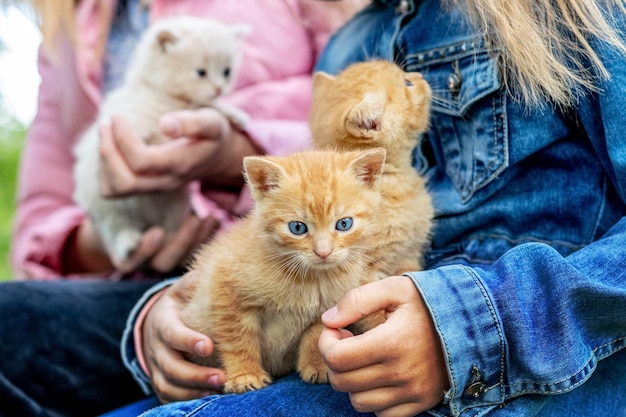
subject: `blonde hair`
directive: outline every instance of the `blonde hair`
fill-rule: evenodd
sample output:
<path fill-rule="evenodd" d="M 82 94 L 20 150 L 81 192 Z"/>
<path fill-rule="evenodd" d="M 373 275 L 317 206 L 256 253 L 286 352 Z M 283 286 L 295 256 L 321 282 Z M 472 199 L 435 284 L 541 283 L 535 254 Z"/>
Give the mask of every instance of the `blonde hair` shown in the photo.
<path fill-rule="evenodd" d="M 54 44 L 62 34 L 74 36 L 75 30 L 75 16 L 74 12 L 75 0 L 56 0 L 52 1 L 44 0 L 30 0 L 27 2 L 31 6 L 35 14 L 36 19 L 42 35 L 43 44 L 47 51 L 52 51 L 54 48 Z"/>
<path fill-rule="evenodd" d="M 42 41 L 44 49 L 49 56 L 53 59 L 57 57 L 59 40 L 63 38 L 68 38 L 72 41 L 76 41 L 76 23 L 75 8 L 80 0 L 28 0 L 26 3 L 31 7 L 35 14 L 36 20 L 42 34 Z M 102 36 L 99 47 L 99 53 L 103 52 L 106 45 L 109 30 L 109 26 L 105 15 L 100 21 Z M 101 7 L 104 0 L 98 0 Z"/>
<path fill-rule="evenodd" d="M 626 0 L 448 0 L 454 2 L 462 9 L 467 9 L 472 19 L 483 32 L 489 43 L 501 53 L 501 64 L 505 82 L 514 96 L 521 98 L 531 105 L 547 98 L 560 106 L 571 106 L 578 96 L 590 90 L 597 91 L 597 78 L 608 79 L 610 75 L 589 41 L 594 38 L 613 47 L 626 58 L 626 43 L 614 25 L 615 13 L 626 13 Z M 44 43 L 48 51 L 53 51 L 55 40 L 62 32 L 75 37 L 74 7 L 79 0 L 29 0 L 39 14 Z M 103 21 L 104 34 L 108 34 L 108 25 Z M 107 42 L 104 37 L 102 47 Z M 145 5 L 150 1 L 142 0 Z"/>
<path fill-rule="evenodd" d="M 572 105 L 578 96 L 590 90 L 597 91 L 597 79 L 607 79 L 611 76 L 590 43 L 594 39 L 607 44 L 626 57 L 626 45 L 623 36 L 614 25 L 616 13 L 626 13 L 626 0 L 453 0 L 461 7 L 466 7 L 474 20 L 482 30 L 488 42 L 502 54 L 501 64 L 505 81 L 513 95 L 531 104 L 539 102 L 543 98 L 548 98 L 557 105 L 566 107 Z"/>

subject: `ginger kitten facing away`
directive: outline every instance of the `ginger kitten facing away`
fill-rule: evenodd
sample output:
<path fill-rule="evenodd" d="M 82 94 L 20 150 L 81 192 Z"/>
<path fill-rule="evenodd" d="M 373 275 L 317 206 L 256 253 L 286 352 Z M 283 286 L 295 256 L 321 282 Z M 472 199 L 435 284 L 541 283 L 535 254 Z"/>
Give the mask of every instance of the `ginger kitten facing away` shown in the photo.
<path fill-rule="evenodd" d="M 434 211 L 424 180 L 412 167 L 412 154 L 421 134 L 428 128 L 430 111 L 431 89 L 420 73 L 406 73 L 393 63 L 384 61 L 370 61 L 351 65 L 335 77 L 319 71 L 313 77 L 313 99 L 310 117 L 310 125 L 314 144 L 320 149 L 361 150 L 379 147 L 386 149 L 387 155 L 381 182 L 381 205 L 378 213 L 379 221 L 385 223 L 372 256 L 377 259 L 377 265 L 372 267 L 379 270 L 381 277 L 400 274 L 404 272 L 420 270 L 422 258 L 429 241 Z"/>
<path fill-rule="evenodd" d="M 165 192 L 158 192 L 107 199 L 100 195 L 98 186 L 99 144 L 98 126 L 103 123 L 110 123 L 112 115 L 119 114 L 125 117 L 137 135 L 148 144 L 158 144 L 168 140 L 159 130 L 159 118 L 166 112 L 212 106 L 223 112 L 233 123 L 242 125 L 248 116 L 240 110 L 216 102 L 217 97 L 231 89 L 239 61 L 241 39 L 248 30 L 247 26 L 227 26 L 215 20 L 181 16 L 158 21 L 145 32 L 136 48 L 122 85 L 110 93 L 103 102 L 97 119 L 81 138 L 74 150 L 75 157 L 74 178 L 76 184 L 74 200 L 87 211 L 99 233 L 108 252 L 114 260 L 120 261 L 126 259 L 136 247 L 145 230 L 154 225 L 162 226 L 168 234 L 176 231 L 189 209 L 189 196 L 186 188 Z"/>
<path fill-rule="evenodd" d="M 216 344 L 216 352 L 209 358 L 190 358 L 206 365 L 224 367 L 226 375 L 225 391 L 238 393 L 261 388 L 270 383 L 272 378 L 297 370 L 304 381 L 312 383 L 327 383 L 327 368 L 321 358 L 317 343 L 322 327 L 321 314 L 336 303 L 348 290 L 378 279 L 376 272 L 369 269 L 370 260 L 367 254 L 378 238 L 380 229 L 376 220 L 380 199 L 379 186 L 385 158 L 384 148 L 343 153 L 328 151 L 310 151 L 283 157 L 248 157 L 244 159 L 246 177 L 257 206 L 247 217 L 200 249 L 192 266 L 199 276 L 197 286 L 182 313 L 183 321 L 189 326 L 211 337 Z M 383 321 L 382 314 L 363 325 L 366 330 Z"/>

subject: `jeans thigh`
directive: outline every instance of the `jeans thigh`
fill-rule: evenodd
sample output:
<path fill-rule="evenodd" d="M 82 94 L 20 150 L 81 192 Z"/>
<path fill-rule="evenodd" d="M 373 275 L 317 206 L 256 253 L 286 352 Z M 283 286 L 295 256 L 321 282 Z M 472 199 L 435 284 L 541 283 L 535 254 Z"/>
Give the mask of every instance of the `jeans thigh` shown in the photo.
<path fill-rule="evenodd" d="M 86 416 L 95 415 L 142 398 L 143 394 L 121 361 L 120 342 L 128 314 L 141 295 L 157 281 L 129 282 L 79 281 L 26 281 L 0 283 L 0 416 Z"/>
<path fill-rule="evenodd" d="M 213 417 L 247 417 L 252 416 L 261 417 L 265 416 L 272 417 L 338 417 L 356 417 L 373 416 L 373 414 L 364 414 L 356 412 L 352 407 L 347 394 L 334 391 L 330 385 L 322 384 L 307 384 L 300 379 L 297 374 L 293 374 L 277 380 L 271 385 L 263 389 L 242 394 L 213 395 L 199 400 L 187 401 L 167 404 L 153 409 L 143 414 L 142 417 L 170 417 L 174 416 Z"/>

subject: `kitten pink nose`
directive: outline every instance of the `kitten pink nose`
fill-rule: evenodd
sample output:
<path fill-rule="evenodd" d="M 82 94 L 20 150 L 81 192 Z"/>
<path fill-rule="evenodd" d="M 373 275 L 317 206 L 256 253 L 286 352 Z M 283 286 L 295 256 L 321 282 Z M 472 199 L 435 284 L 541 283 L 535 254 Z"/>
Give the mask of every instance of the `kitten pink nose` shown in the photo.
<path fill-rule="evenodd" d="M 215 88 L 215 96 L 218 96 L 222 94 L 222 87 L 218 87 L 220 86 L 216 87 Z"/>
<path fill-rule="evenodd" d="M 321 258 L 321 259 L 326 260 L 331 253 L 332 253 L 332 249 L 328 249 L 320 250 L 316 249 L 315 251 L 314 249 L 315 254 Z"/>

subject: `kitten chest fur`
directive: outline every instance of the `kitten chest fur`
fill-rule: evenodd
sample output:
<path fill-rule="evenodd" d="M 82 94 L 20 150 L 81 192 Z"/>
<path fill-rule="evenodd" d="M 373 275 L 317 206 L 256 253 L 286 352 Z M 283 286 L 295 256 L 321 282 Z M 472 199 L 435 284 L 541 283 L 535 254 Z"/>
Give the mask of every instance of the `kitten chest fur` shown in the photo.
<path fill-rule="evenodd" d="M 311 271 L 298 277 L 289 278 L 283 273 L 276 273 L 271 269 L 280 263 L 269 249 L 259 251 L 259 247 L 269 246 L 261 237 L 248 235 L 248 231 L 254 229 L 250 224 L 257 220 L 253 216 L 242 220 L 232 231 L 237 237 L 230 236 L 228 240 L 218 238 L 210 247 L 209 257 L 205 251 L 199 258 L 194 269 L 203 275 L 193 296 L 202 301 L 189 303 L 183 313 L 183 322 L 217 340 L 223 340 L 236 329 L 246 328 L 257 332 L 263 366 L 271 375 L 280 376 L 293 371 L 297 355 L 299 341 L 303 332 L 313 324 L 319 323 L 322 313 L 332 306 L 349 290 L 358 286 L 366 273 L 364 268 L 352 270 L 348 274 L 344 268 L 334 268 L 327 271 Z M 216 354 L 209 358 L 208 366 L 219 366 Z M 229 258 L 226 262 L 221 261 L 217 267 L 212 259 L 225 256 Z M 225 329 L 219 324 L 225 321 L 232 325 Z M 240 276 L 246 276 L 247 280 L 240 280 Z M 232 315 L 227 320 L 224 315 Z M 273 259 L 271 264 L 266 259 Z"/>

